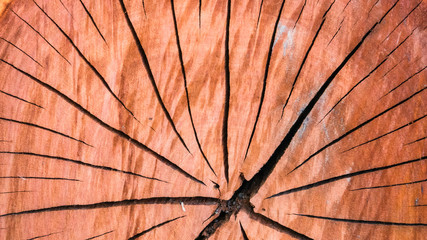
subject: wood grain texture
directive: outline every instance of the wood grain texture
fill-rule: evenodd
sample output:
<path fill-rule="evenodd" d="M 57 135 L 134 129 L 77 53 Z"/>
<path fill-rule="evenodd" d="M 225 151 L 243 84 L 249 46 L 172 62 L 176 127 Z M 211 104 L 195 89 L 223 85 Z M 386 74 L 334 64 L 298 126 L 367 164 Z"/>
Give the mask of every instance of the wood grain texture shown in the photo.
<path fill-rule="evenodd" d="M 425 1 L 411 0 L 377 1 L 344 0 L 324 1 L 273 0 L 213 1 L 180 0 L 144 1 L 114 0 L 97 1 L 45 0 L 0 1 L 0 239 L 346 239 L 423 239 L 427 234 L 427 166 L 426 162 L 427 108 L 426 43 L 427 7 Z"/>

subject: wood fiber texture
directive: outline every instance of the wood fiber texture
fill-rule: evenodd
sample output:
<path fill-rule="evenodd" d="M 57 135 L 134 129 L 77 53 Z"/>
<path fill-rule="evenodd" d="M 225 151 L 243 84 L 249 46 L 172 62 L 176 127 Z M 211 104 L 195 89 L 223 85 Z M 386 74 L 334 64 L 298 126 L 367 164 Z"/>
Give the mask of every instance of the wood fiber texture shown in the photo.
<path fill-rule="evenodd" d="M 326 239 L 424 239 L 427 234 L 427 76 L 425 71 L 427 60 L 427 4 L 421 0 L 215 0 L 141 0 L 16 0 L 0 2 L 0 239 Z"/>

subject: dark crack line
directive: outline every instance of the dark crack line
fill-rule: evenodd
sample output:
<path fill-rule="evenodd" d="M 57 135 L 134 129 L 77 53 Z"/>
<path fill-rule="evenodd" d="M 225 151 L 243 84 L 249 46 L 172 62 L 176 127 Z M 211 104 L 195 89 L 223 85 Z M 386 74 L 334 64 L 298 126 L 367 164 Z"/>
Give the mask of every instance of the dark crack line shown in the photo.
<path fill-rule="evenodd" d="M 309 237 L 281 224 L 278 222 L 259 213 L 257 213 L 252 209 L 244 208 L 245 212 L 247 212 L 250 218 L 260 223 L 265 226 L 275 230 L 282 233 L 286 234 L 294 238 L 304 240 L 311 240 L 313 239 Z"/>
<path fill-rule="evenodd" d="M 425 118 L 427 115 L 425 115 L 412 121 L 393 130 L 379 136 L 375 138 L 369 140 L 363 143 L 357 145 L 346 150 L 341 153 L 343 153 L 347 152 L 356 148 L 364 145 L 379 139 L 393 133 L 397 131 L 413 124 Z"/>
<path fill-rule="evenodd" d="M 111 171 L 125 174 L 140 177 L 151 180 L 159 181 L 161 182 L 168 183 L 166 181 L 151 177 L 149 177 L 129 171 L 120 170 L 115 168 L 105 166 L 97 165 L 85 162 L 78 160 L 67 158 L 59 156 L 55 156 L 30 152 L 18 152 L 4 151 L 0 151 L 0 154 L 5 154 L 22 155 L 33 156 L 51 159 L 68 162 L 92 168 L 99 169 L 107 171 Z"/>
<path fill-rule="evenodd" d="M 44 180 L 49 180 L 68 181 L 81 182 L 81 180 L 77 179 L 66 178 L 52 177 L 43 177 L 25 176 L 0 176 L 0 179 L 18 179 L 25 180 L 29 179 Z"/>
<path fill-rule="evenodd" d="M 190 119 L 194 135 L 199 149 L 205 161 L 210 169 L 215 175 L 216 177 L 216 174 L 210 163 L 207 158 L 203 150 L 195 127 L 193 118 L 190 105 L 189 95 L 187 83 L 186 73 L 183 60 L 183 56 L 181 47 L 180 42 L 178 28 L 175 11 L 174 8 L 174 0 L 171 0 L 171 5 L 172 13 L 174 24 L 176 40 L 177 47 L 178 49 L 178 53 L 181 66 L 181 70 L 183 77 L 184 85 L 186 96 L 187 106 L 187 110 L 189 114 Z"/>
<path fill-rule="evenodd" d="M 426 227 L 427 223 L 411 223 L 391 222 L 381 221 L 361 220 L 352 219 L 336 218 L 329 217 L 301 214 L 291 214 L 293 215 L 311 218 L 327 220 L 339 222 L 355 223 L 362 224 L 382 225 L 393 226 L 419 226 Z"/>
<path fill-rule="evenodd" d="M 258 29 L 259 24 L 260 20 L 260 18 L 262 10 L 264 0 L 261 0 L 259 11 L 259 14 L 258 15 L 256 28 Z"/>
<path fill-rule="evenodd" d="M 7 213 L 0 216 L 0 218 L 10 216 L 14 216 L 47 212 L 67 211 L 78 210 L 102 209 L 114 207 L 121 207 L 137 205 L 147 205 L 170 204 L 179 204 L 184 203 L 187 205 L 217 205 L 221 200 L 216 198 L 204 197 L 156 197 L 152 198 L 130 199 L 125 200 L 101 202 L 89 204 L 63 205 L 45 208 L 36 209 L 17 212 Z"/>
<path fill-rule="evenodd" d="M 0 92 L 6 95 L 14 98 L 24 102 L 27 103 L 28 103 L 34 106 L 44 109 L 45 108 L 41 106 L 32 102 L 26 100 L 11 94 L 3 91 L 1 89 Z"/>
<path fill-rule="evenodd" d="M 223 155 L 224 171 L 225 177 L 227 184 L 229 181 L 229 172 L 228 139 L 228 120 L 229 116 L 230 96 L 230 63 L 229 51 L 230 53 L 229 44 L 229 33 L 231 13 L 231 0 L 228 0 L 227 7 L 226 29 L 225 40 L 225 66 L 224 64 L 225 72 L 225 94 L 224 109 L 224 113 L 222 131 L 222 139 Z"/>
<path fill-rule="evenodd" d="M 326 20 L 326 16 L 329 11 L 334 3 L 336 2 L 334 1 L 333 1 L 322 17 L 322 21 L 316 32 L 310 45 L 306 52 L 298 70 L 287 98 L 286 99 L 285 103 L 282 109 L 281 120 L 283 117 L 283 115 L 286 107 L 292 94 L 296 84 L 299 76 L 313 46 Z"/>
<path fill-rule="evenodd" d="M 198 12 L 198 16 L 199 20 L 198 18 L 199 22 L 199 29 L 201 29 L 201 18 L 202 4 L 202 0 L 199 0 Z"/>
<path fill-rule="evenodd" d="M 402 58 L 398 63 L 397 63 L 385 73 L 382 77 L 383 78 L 387 75 L 393 70 L 394 70 L 394 68 L 398 66 L 403 60 Z"/>
<path fill-rule="evenodd" d="M 399 84 L 384 95 L 378 99 L 382 99 L 383 98 L 398 88 L 404 84 L 415 76 L 417 75 L 426 69 L 427 66 L 424 66 L 424 67 L 403 81 Z"/>
<path fill-rule="evenodd" d="M 358 43 L 352 50 L 345 58 L 342 62 L 334 71 L 323 84 L 316 94 L 304 109 L 292 126 L 280 144 L 276 149 L 269 159 L 253 178 L 250 181 L 250 188 L 252 192 L 257 192 L 260 187 L 266 180 L 271 173 L 291 142 L 293 138 L 307 117 L 326 90 L 331 83 L 335 78 L 341 70 L 361 46 L 365 40 L 375 28 L 387 15 L 394 7 L 398 1 L 385 13 L 381 19 L 370 28 Z"/>
<path fill-rule="evenodd" d="M 248 181 L 243 177 L 241 186 L 236 190 L 231 198 L 227 201 L 225 210 L 221 210 L 218 216 L 207 225 L 198 236 L 198 239 L 206 239 L 210 236 L 222 225 L 229 220 L 230 216 L 239 212 L 241 208 L 249 208 L 250 204 L 250 199 L 255 195 L 271 174 L 278 162 L 285 152 L 287 148 L 307 117 L 335 77 L 357 51 L 365 40 L 375 28 L 388 14 L 396 5 L 399 0 L 383 15 L 381 19 L 370 28 L 358 43 L 322 85 L 316 94 L 300 114 L 282 141 L 268 160 L 256 174 Z M 273 41 L 274 39 L 274 33 L 273 35 Z"/>
<path fill-rule="evenodd" d="M 377 0 L 372 6 L 368 12 L 368 18 L 370 14 L 373 9 L 377 4 L 380 0 Z"/>
<path fill-rule="evenodd" d="M 418 8 L 418 7 L 422 2 L 421 0 L 409 13 L 405 16 L 393 30 L 385 37 L 381 43 L 382 43 L 397 29 L 409 16 L 414 10 Z"/>
<path fill-rule="evenodd" d="M 145 6 L 145 4 L 144 0 L 142 0 L 142 5 L 145 17 L 147 17 Z"/>
<path fill-rule="evenodd" d="M 421 141 L 426 139 L 427 137 L 427 136 L 420 138 L 411 142 L 404 144 L 405 146 L 408 145 Z"/>
<path fill-rule="evenodd" d="M 70 13 L 68 9 L 62 1 L 63 0 L 59 0 L 59 1 L 64 8 L 73 20 L 73 17 L 71 13 Z"/>
<path fill-rule="evenodd" d="M 107 42 L 97 25 L 94 19 L 85 5 L 82 0 L 79 0 L 83 7 L 85 11 L 89 17 L 92 23 L 103 40 L 107 45 Z"/>
<path fill-rule="evenodd" d="M 9 194 L 20 193 L 24 193 L 33 192 L 31 191 L 10 191 L 6 192 L 0 192 L 0 194 Z"/>
<path fill-rule="evenodd" d="M 14 14 L 28 26 L 48 44 L 57 54 L 59 54 L 70 66 L 71 64 L 66 57 L 62 55 L 47 39 L 38 31 L 31 25 L 25 20 L 18 15 L 17 13 L 12 10 L 11 10 Z"/>
<path fill-rule="evenodd" d="M 390 107 L 378 114 L 374 116 L 362 123 L 353 128 L 334 140 L 324 146 L 311 155 L 301 163 L 288 173 L 288 175 L 290 174 L 299 168 L 306 163 L 315 156 L 324 150 L 332 146 L 333 145 L 359 129 L 388 112 L 408 101 L 425 90 L 427 87 L 424 87 L 424 88 L 420 90 L 394 105 Z"/>
<path fill-rule="evenodd" d="M 42 64 L 41 64 L 31 56 L 23 50 L 11 42 L 6 39 L 2 37 L 0 37 L 0 39 L 1 39 L 6 42 L 10 45 L 17 49 L 28 57 L 34 62 L 40 66 L 40 67 L 44 68 Z"/>
<path fill-rule="evenodd" d="M 302 7 L 300 11 L 296 21 L 293 28 L 294 30 L 301 16 L 306 5 L 306 1 L 308 0 L 304 0 L 303 6 Z"/>
<path fill-rule="evenodd" d="M 343 18 L 339 25 L 339 27 L 329 42 L 328 41 L 327 48 L 334 39 L 336 37 L 342 26 L 342 24 L 345 19 L 346 18 Z"/>
<path fill-rule="evenodd" d="M 272 53 L 274 45 L 274 41 L 281 16 L 282 12 L 285 2 L 285 0 L 283 0 L 275 23 L 274 28 L 270 42 L 270 44 L 265 67 L 264 77 L 263 82 L 263 86 L 261 92 L 260 100 L 255 121 L 252 130 L 251 134 L 245 154 L 245 158 L 244 159 L 247 157 L 252 140 L 254 136 L 259 118 L 263 103 L 266 88 L 269 69 L 270 61 L 271 61 Z"/>
<path fill-rule="evenodd" d="M 267 199 L 268 199 L 297 192 L 306 190 L 317 187 L 337 181 L 348 178 L 361 175 L 384 170 L 400 166 L 417 162 L 422 161 L 427 159 L 427 156 L 423 156 L 423 157 L 403 162 L 395 164 L 363 170 L 338 176 L 326 179 L 313 183 L 298 187 L 283 191 L 272 195 L 266 198 Z"/>
<path fill-rule="evenodd" d="M 181 216 L 163 222 L 159 224 L 153 226 L 148 229 L 145 230 L 129 238 L 129 240 L 133 240 L 138 238 L 153 230 L 169 223 L 184 217 L 186 216 Z"/>
<path fill-rule="evenodd" d="M 185 171 L 177 165 L 169 160 L 163 156 L 159 154 L 147 146 L 123 132 L 111 126 L 104 122 L 79 104 L 71 99 L 67 96 L 50 85 L 42 81 L 28 73 L 18 68 L 12 64 L 0 58 L 0 62 L 4 62 L 16 70 L 27 76 L 27 77 L 36 82 L 51 92 L 57 95 L 83 114 L 88 117 L 107 130 L 128 141 L 134 145 L 138 148 L 148 153 L 157 159 L 186 177 L 198 183 L 205 185 L 204 183 Z"/>
<path fill-rule="evenodd" d="M 72 40 L 65 32 L 39 5 L 33 0 L 34 3 L 43 13 L 57 28 L 68 41 L 76 51 L 80 57 L 89 67 L 92 71 L 102 83 L 107 90 L 125 109 L 135 120 L 139 122 L 139 121 L 134 115 L 132 111 L 126 107 L 126 106 L 112 90 L 109 85 L 105 79 L 101 74 L 95 67 L 83 54 L 80 50 L 75 44 Z"/>
<path fill-rule="evenodd" d="M 244 240 L 249 240 L 248 236 L 245 231 L 240 221 L 239 222 L 240 228 L 242 236 Z"/>
<path fill-rule="evenodd" d="M 367 79 L 378 69 L 382 66 L 381 65 L 385 63 L 388 59 L 391 54 L 399 48 L 402 44 L 406 42 L 406 41 L 412 34 L 415 29 L 408 35 L 408 36 L 391 51 L 387 54 L 385 58 L 375 67 L 365 76 L 350 89 L 344 96 L 340 98 L 328 112 L 323 116 L 319 122 L 319 123 L 323 121 L 336 107 L 338 105 L 358 86 Z"/>
<path fill-rule="evenodd" d="M 62 233 L 62 231 L 60 232 L 55 232 L 39 236 L 37 236 L 32 238 L 26 239 L 28 240 L 32 240 L 46 237 L 57 234 Z"/>
<path fill-rule="evenodd" d="M 91 237 L 84 240 L 89 240 L 97 238 L 111 233 L 115 231 L 116 230 L 112 230 L 107 232 Z"/>
<path fill-rule="evenodd" d="M 396 187 L 394 186 L 410 185 L 425 182 L 427 182 L 427 179 L 422 180 L 416 181 L 411 182 L 401 183 L 389 185 L 376 186 L 372 187 L 366 187 L 354 189 L 349 190 L 351 191 L 368 190 L 373 189 L 383 188 Z"/>
<path fill-rule="evenodd" d="M 84 144 L 88 146 L 93 147 L 93 146 L 83 141 L 70 136 L 60 132 L 38 125 L 32 123 L 15 120 L 6 118 L 0 117 L 0 120 L 21 124 L 37 128 L 48 131 L 49 132 L 65 137 L 73 140 Z"/>
<path fill-rule="evenodd" d="M 149 62 L 138 36 L 134 27 L 130 19 L 128 14 L 123 0 L 119 0 L 121 7 L 128 26 L 130 30 L 141 57 L 142 62 L 145 68 L 158 101 L 169 123 L 173 129 L 173 130 L 179 139 L 180 141 L 189 153 L 191 153 L 184 141 L 183 139 L 177 130 L 175 125 L 161 97 L 155 81 L 154 76 L 150 67 Z"/>
<path fill-rule="evenodd" d="M 343 13 L 348 6 L 351 1 L 352 0 L 349 0 L 346 4 L 342 11 L 341 11 L 340 15 Z"/>

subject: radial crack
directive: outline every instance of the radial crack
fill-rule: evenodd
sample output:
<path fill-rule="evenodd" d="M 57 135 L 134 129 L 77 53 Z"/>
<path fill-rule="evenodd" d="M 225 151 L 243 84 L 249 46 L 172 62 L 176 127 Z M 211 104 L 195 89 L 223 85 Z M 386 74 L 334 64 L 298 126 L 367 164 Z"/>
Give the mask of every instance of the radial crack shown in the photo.
<path fill-rule="evenodd" d="M 105 166 L 92 164 L 81 161 L 63 157 L 59 156 L 55 156 L 30 152 L 18 152 L 4 151 L 0 151 L 0 154 L 5 154 L 22 155 L 33 156 L 45 158 L 58 160 L 61 161 L 69 162 L 80 165 L 92 168 L 106 170 L 106 171 L 110 171 L 117 172 L 129 175 L 131 175 L 144 178 L 146 179 L 158 181 L 166 183 L 168 182 L 159 179 L 145 176 L 133 172 L 121 170 L 118 169 Z"/>
<path fill-rule="evenodd" d="M 226 29 L 225 42 L 225 94 L 224 113 L 222 131 L 222 141 L 223 153 L 224 171 L 225 177 L 227 184 L 229 181 L 229 176 L 228 141 L 228 120 L 229 116 L 230 94 L 230 77 L 229 54 L 229 33 L 231 13 L 231 0 L 228 0 L 227 7 Z"/>
<path fill-rule="evenodd" d="M 57 54 L 59 54 L 70 66 L 71 64 L 68 60 L 68 59 L 63 56 L 47 39 L 38 31 L 31 25 L 25 20 L 18 15 L 17 13 L 12 10 L 11 10 L 14 14 L 28 26 L 48 44 Z"/>
<path fill-rule="evenodd" d="M 425 118 L 427 115 L 425 115 L 421 117 L 411 121 L 410 122 L 395 129 L 379 136 L 377 137 L 360 144 L 357 145 L 346 150 L 341 153 L 343 153 L 347 152 L 356 148 L 364 145 L 379 139 L 383 137 L 393 133 L 401 129 L 411 125 Z"/>
<path fill-rule="evenodd" d="M 155 225 L 150 228 L 143 231 L 134 235 L 135 236 L 130 237 L 129 240 L 133 240 L 138 238 L 153 230 L 169 223 L 184 217 L 186 216 L 181 216 L 163 222 L 159 224 Z"/>
<path fill-rule="evenodd" d="M 19 100 L 30 104 L 37 107 L 44 109 L 45 108 L 41 106 L 32 102 L 26 100 L 11 94 L 3 91 L 1 89 L 0 92 L 4 94 Z"/>
<path fill-rule="evenodd" d="M 366 190 L 382 188 L 386 188 L 398 186 L 407 185 L 417 184 L 418 183 L 427 182 L 427 179 L 423 179 L 425 180 L 414 181 L 410 182 L 402 183 L 387 185 L 378 186 L 368 187 L 359 188 L 355 189 L 351 189 L 350 191 Z"/>
<path fill-rule="evenodd" d="M 259 11 L 259 14 L 258 15 L 256 28 L 258 29 L 259 24 L 260 20 L 260 18 L 262 10 L 264 0 L 261 0 Z"/>
<path fill-rule="evenodd" d="M 57 134 L 59 135 L 73 140 L 84 144 L 88 146 L 93 147 L 92 145 L 88 144 L 87 143 L 83 141 L 70 136 L 54 130 L 52 129 L 47 128 L 42 126 L 37 125 L 32 123 L 15 120 L 6 118 L 0 117 L 0 120 L 9 121 L 7 122 L 12 122 L 29 126 L 37 128 L 48 131 L 52 133 Z"/>
<path fill-rule="evenodd" d="M 89 17 L 92 23 L 101 37 L 105 43 L 107 43 L 104 37 L 101 32 L 92 16 L 89 11 L 85 5 L 82 0 L 79 0 L 83 7 L 85 11 Z"/>
<path fill-rule="evenodd" d="M 107 232 L 91 237 L 84 240 L 89 240 L 97 238 L 111 233 L 115 231 L 113 230 Z"/>
<path fill-rule="evenodd" d="M 186 96 L 187 104 L 187 108 L 189 115 L 194 135 L 199 149 L 204 159 L 208 166 L 215 175 L 217 174 L 215 172 L 208 160 L 202 148 L 201 144 L 199 140 L 192 115 L 190 104 L 188 89 L 186 75 L 186 73 L 183 60 L 183 56 L 181 47 L 180 42 L 178 29 L 175 11 L 174 8 L 174 0 L 171 0 L 171 6 L 174 24 L 176 40 L 178 51 L 179 58 L 181 66 L 181 70 L 183 77 L 184 85 Z"/>
<path fill-rule="evenodd" d="M 326 179 L 313 183 L 298 187 L 283 191 L 272 195 L 266 198 L 267 199 L 268 199 L 297 192 L 306 190 L 317 187 L 337 181 L 344 179 L 349 178 L 356 176 L 384 170 L 400 166 L 417 162 L 422 161 L 427 159 L 427 156 L 423 156 L 423 157 L 395 164 L 383 166 L 384 167 L 378 167 L 365 170 L 363 170 L 334 177 Z"/>
<path fill-rule="evenodd" d="M 204 197 L 156 197 L 152 198 L 130 199 L 117 201 L 101 202 L 89 204 L 62 205 L 58 206 L 29 210 L 22 211 L 18 212 L 7 213 L 0 216 L 0 218 L 4 217 L 13 216 L 25 215 L 32 214 L 49 212 L 66 211 L 79 210 L 102 209 L 116 207 L 121 207 L 137 205 L 142 205 L 175 204 L 179 205 L 182 202 L 188 205 L 214 205 L 218 204 L 221 200 L 216 198 Z"/>
<path fill-rule="evenodd" d="M 0 58 L 0 62 L 6 63 L 6 64 L 25 75 L 29 78 L 42 86 L 51 92 L 63 99 L 77 110 L 81 112 L 86 116 L 90 118 L 98 124 L 107 130 L 128 141 L 134 145 L 138 148 L 148 153 L 168 166 L 177 171 L 186 177 L 198 183 L 205 185 L 204 183 L 188 173 L 181 168 L 177 165 L 137 140 L 131 137 L 127 134 L 122 131 L 115 128 L 109 125 L 97 117 L 79 104 L 67 96 L 50 85 L 42 81 L 28 73 L 18 68 L 12 64 Z"/>
<path fill-rule="evenodd" d="M 0 176 L 0 179 L 18 179 L 25 180 L 29 179 L 44 180 L 49 180 L 68 181 L 81 182 L 81 180 L 77 179 L 66 178 L 52 177 L 43 177 L 25 176 Z M 2 153 L 1 151 L 0 153 Z"/>
<path fill-rule="evenodd" d="M 190 152 L 190 151 L 184 141 L 180 134 L 179 134 L 173 121 L 168 111 L 165 106 L 161 97 L 155 81 L 154 76 L 150 67 L 149 62 L 138 36 L 134 27 L 130 19 L 128 14 L 123 0 L 119 0 L 120 2 L 121 8 L 122 10 L 128 26 L 132 34 L 134 40 L 136 44 L 144 66 L 146 70 L 152 86 L 158 101 L 169 123 L 173 129 L 173 130 L 181 142 L 188 152 Z"/>
<path fill-rule="evenodd" d="M 264 76 L 263 82 L 263 86 L 261 92 L 260 100 L 255 121 L 252 130 L 251 134 L 245 154 L 245 160 L 247 156 L 249 151 L 249 150 L 254 134 L 256 130 L 257 125 L 262 107 L 266 88 L 269 69 L 270 61 L 271 61 L 272 53 L 274 45 L 274 41 L 281 16 L 282 12 L 285 2 L 285 0 L 282 0 L 282 3 L 275 23 L 274 28 L 270 42 L 269 49 L 266 62 Z"/>
<path fill-rule="evenodd" d="M 0 37 L 0 39 L 1 39 L 6 42 L 10 45 L 17 49 L 28 57 L 34 62 L 39 65 L 39 66 L 43 68 L 43 65 L 41 64 L 31 56 L 23 50 L 11 42 L 6 39 L 2 37 Z"/>
<path fill-rule="evenodd" d="M 240 221 L 239 222 L 240 228 L 242 235 L 243 239 L 245 240 L 249 240 L 249 239 Z"/>
<path fill-rule="evenodd" d="M 333 107 L 323 116 L 319 122 L 319 123 L 323 121 L 335 108 L 335 107 L 343 101 L 356 87 L 368 78 L 384 63 L 388 60 L 389 56 L 401 46 L 412 34 L 415 29 L 408 35 L 408 36 L 391 51 L 387 54 L 385 58 L 376 66 L 365 76 L 350 89 L 344 96 L 339 99 L 337 103 L 335 103 Z"/>
<path fill-rule="evenodd" d="M 307 50 L 296 75 L 289 93 L 284 105 L 282 109 L 281 119 L 282 119 L 284 112 L 285 109 L 292 94 L 297 81 L 300 74 L 304 65 L 313 46 L 326 20 L 326 16 L 329 11 L 334 3 L 336 2 L 334 1 L 333 1 L 322 17 L 322 21 L 319 27 L 316 32 L 314 37 L 308 49 Z"/>
<path fill-rule="evenodd" d="M 259 213 L 257 213 L 252 209 L 244 208 L 245 212 L 247 212 L 250 218 L 261 223 L 263 225 L 280 232 L 288 235 L 294 238 L 304 240 L 308 240 L 313 239 L 292 229 L 283 225 L 278 222 L 271 219 Z"/>
<path fill-rule="evenodd" d="M 125 109 L 135 120 L 139 122 L 136 118 L 131 110 L 126 107 L 124 103 L 120 100 L 118 96 L 114 93 L 105 79 L 97 69 L 89 61 L 83 54 L 75 44 L 72 40 L 56 22 L 33 0 L 34 3 L 43 13 L 57 28 L 68 41 L 76 51 L 80 57 L 89 67 L 95 74 L 99 80 L 101 80 L 102 83 L 107 90 Z"/>
<path fill-rule="evenodd" d="M 427 226 L 427 223 L 409 223 L 393 222 L 381 221 L 361 220 L 354 219 L 336 218 L 328 217 L 311 215 L 303 214 L 291 214 L 293 215 L 311 218 L 326 220 L 341 222 L 353 223 L 364 224 L 383 225 L 391 226 L 389 225 L 398 226 L 423 226 L 423 227 Z"/>
<path fill-rule="evenodd" d="M 425 90 L 427 87 L 424 87 L 424 88 L 420 90 L 401 101 L 378 114 L 374 116 L 362 123 L 353 128 L 334 140 L 324 146 L 311 155 L 301 163 L 288 173 L 289 174 L 293 172 L 299 168 L 306 163 L 315 156 L 324 150 L 340 141 L 352 133 L 361 128 L 367 124 L 383 115 L 404 103 L 408 101 Z"/>
<path fill-rule="evenodd" d="M 306 5 L 307 0 L 304 0 L 304 2 L 299 14 L 293 28 L 294 30 L 299 20 Z"/>
<path fill-rule="evenodd" d="M 418 8 L 418 7 L 422 2 L 421 0 L 409 13 L 405 16 L 393 30 L 387 35 L 381 43 L 382 43 L 397 29 L 409 16 L 414 10 Z"/>
<path fill-rule="evenodd" d="M 389 94 L 398 88 L 411 79 L 415 76 L 417 75 L 426 69 L 427 66 L 424 66 L 424 67 L 403 81 L 399 84 L 384 95 L 379 99 L 381 99 Z"/>

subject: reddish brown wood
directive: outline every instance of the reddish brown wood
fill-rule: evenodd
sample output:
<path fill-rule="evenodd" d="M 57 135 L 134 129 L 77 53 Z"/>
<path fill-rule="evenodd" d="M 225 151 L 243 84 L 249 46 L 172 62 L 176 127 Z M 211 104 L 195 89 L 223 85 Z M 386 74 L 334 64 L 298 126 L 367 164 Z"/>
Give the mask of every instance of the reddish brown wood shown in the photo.
<path fill-rule="evenodd" d="M 161 1 L 14 0 L 0 3 L 0 239 L 126 239 L 134 237 L 150 239 L 194 239 L 212 233 L 210 239 L 420 239 L 427 235 L 426 92 L 426 3 L 413 0 L 385 1 L 338 0 L 334 1 L 261 0 L 227 1 L 165 0 Z"/>

